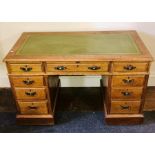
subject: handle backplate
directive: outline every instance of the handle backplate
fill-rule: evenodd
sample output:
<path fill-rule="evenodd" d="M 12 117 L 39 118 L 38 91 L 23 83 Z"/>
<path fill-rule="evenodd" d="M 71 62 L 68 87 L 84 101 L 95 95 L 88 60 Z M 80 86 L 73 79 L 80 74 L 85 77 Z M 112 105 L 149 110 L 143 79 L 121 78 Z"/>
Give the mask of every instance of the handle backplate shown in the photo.
<path fill-rule="evenodd" d="M 28 91 L 30 92 L 25 92 L 26 95 L 29 96 L 33 97 L 34 96 L 38 93 L 34 92 Z"/>
<path fill-rule="evenodd" d="M 58 66 L 54 68 L 57 70 L 66 70 L 68 68 L 64 66 Z"/>
<path fill-rule="evenodd" d="M 128 65 L 123 67 L 125 68 L 123 69 L 130 71 L 134 70 L 135 68 L 136 70 L 136 67 L 132 65 Z"/>
<path fill-rule="evenodd" d="M 88 69 L 93 70 L 98 70 L 102 68 L 98 66 L 91 66 L 89 67 L 88 68 Z"/>
<path fill-rule="evenodd" d="M 27 80 L 23 80 L 23 83 L 27 85 L 30 85 L 34 83 L 35 81 L 34 80 L 26 79 Z"/>
<path fill-rule="evenodd" d="M 123 110 L 130 110 L 130 106 L 126 105 L 120 105 L 122 111 Z"/>
<path fill-rule="evenodd" d="M 132 84 L 134 81 L 134 79 L 123 79 L 122 81 L 126 84 Z"/>
<path fill-rule="evenodd" d="M 28 65 L 23 66 L 25 67 L 20 67 L 21 70 L 25 72 L 30 72 L 32 69 L 32 67 L 28 67 Z"/>
<path fill-rule="evenodd" d="M 124 91 L 120 93 L 123 95 L 126 96 L 131 96 L 132 94 L 132 92 Z"/>
<path fill-rule="evenodd" d="M 29 110 L 35 110 L 39 108 L 36 106 L 28 106 Z"/>

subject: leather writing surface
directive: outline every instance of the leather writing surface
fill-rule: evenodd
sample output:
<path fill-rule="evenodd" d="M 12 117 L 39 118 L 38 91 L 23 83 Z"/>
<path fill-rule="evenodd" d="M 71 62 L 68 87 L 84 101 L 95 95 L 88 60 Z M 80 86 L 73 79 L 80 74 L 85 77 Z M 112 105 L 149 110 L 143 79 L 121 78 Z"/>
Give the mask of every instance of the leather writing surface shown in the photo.
<path fill-rule="evenodd" d="M 141 54 L 137 46 L 132 38 L 129 34 L 63 34 L 59 33 L 61 34 L 31 34 L 23 43 L 18 50 L 17 49 L 16 55 L 46 55 L 105 55 L 118 55 L 116 54 L 123 55 L 137 55 Z"/>

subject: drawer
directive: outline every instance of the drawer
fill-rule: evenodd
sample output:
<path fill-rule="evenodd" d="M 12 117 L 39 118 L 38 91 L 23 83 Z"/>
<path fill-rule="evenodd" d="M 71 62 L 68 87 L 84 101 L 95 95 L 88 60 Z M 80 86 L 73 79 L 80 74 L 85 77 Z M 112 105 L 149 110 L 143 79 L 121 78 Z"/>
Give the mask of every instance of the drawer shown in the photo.
<path fill-rule="evenodd" d="M 111 93 L 112 99 L 134 99 L 132 100 L 137 99 L 141 99 L 142 94 L 142 90 L 144 89 L 140 88 L 137 88 L 133 87 L 135 88 L 125 88 L 127 89 L 119 88 L 112 88 Z"/>
<path fill-rule="evenodd" d="M 15 91 L 17 99 L 29 99 L 27 100 L 36 99 L 46 99 L 46 89 L 44 88 L 15 88 Z"/>
<path fill-rule="evenodd" d="M 25 74 L 40 73 L 42 72 L 42 67 L 41 63 L 37 63 L 35 64 L 9 64 L 9 71 L 10 73 L 23 74 L 21 73 Z"/>
<path fill-rule="evenodd" d="M 146 62 L 138 62 L 140 63 L 136 62 L 138 63 L 134 62 L 114 62 L 113 65 L 113 72 L 147 72 L 148 70 L 148 63 Z"/>
<path fill-rule="evenodd" d="M 23 77 L 19 76 L 11 76 L 11 80 L 12 84 L 16 87 L 37 87 L 44 86 L 43 77 L 44 76 L 25 76 Z"/>
<path fill-rule="evenodd" d="M 77 66 L 77 70 L 83 72 L 108 72 L 108 66 L 109 66 L 108 62 L 104 62 L 106 63 L 95 63 L 85 64 L 81 64 Z"/>
<path fill-rule="evenodd" d="M 47 64 L 46 72 L 67 72 L 65 71 L 69 72 L 72 72 L 77 70 L 77 65 L 75 64 Z"/>
<path fill-rule="evenodd" d="M 34 113 L 34 115 L 39 114 L 48 114 L 47 101 L 32 102 L 28 102 L 20 101 L 18 103 L 21 115 L 22 114 L 29 114 L 33 115 Z"/>
<path fill-rule="evenodd" d="M 113 76 L 112 79 L 112 86 L 115 87 L 119 86 L 124 87 L 128 86 L 131 87 L 129 86 L 133 87 L 131 86 L 142 87 L 143 86 L 145 78 L 145 76 Z"/>
<path fill-rule="evenodd" d="M 111 113 L 112 114 L 135 114 L 139 113 L 141 102 L 139 101 L 112 101 L 111 106 L 110 114 Z"/>
<path fill-rule="evenodd" d="M 75 64 L 76 63 L 68 64 L 61 64 L 63 63 L 57 64 L 52 64 L 48 63 L 47 66 L 47 67 L 46 71 L 49 72 L 108 72 L 108 62 L 98 63 L 81 63 L 83 62 L 79 63 Z"/>

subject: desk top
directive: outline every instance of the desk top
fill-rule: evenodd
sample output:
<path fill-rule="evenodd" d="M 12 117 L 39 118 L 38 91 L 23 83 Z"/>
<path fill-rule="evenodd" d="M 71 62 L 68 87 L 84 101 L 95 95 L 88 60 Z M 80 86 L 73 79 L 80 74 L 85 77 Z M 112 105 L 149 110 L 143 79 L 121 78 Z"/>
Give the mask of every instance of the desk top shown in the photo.
<path fill-rule="evenodd" d="M 135 31 L 106 31 L 102 32 L 27 32 L 23 33 L 17 42 L 11 50 L 4 60 L 7 61 L 21 61 L 19 60 L 26 61 L 65 61 L 65 60 L 69 61 L 74 60 L 78 61 L 85 60 L 102 60 L 100 61 L 109 60 L 115 60 L 120 59 L 118 60 L 122 61 L 127 58 L 133 60 L 145 59 L 150 60 L 152 59 L 147 49 Z"/>

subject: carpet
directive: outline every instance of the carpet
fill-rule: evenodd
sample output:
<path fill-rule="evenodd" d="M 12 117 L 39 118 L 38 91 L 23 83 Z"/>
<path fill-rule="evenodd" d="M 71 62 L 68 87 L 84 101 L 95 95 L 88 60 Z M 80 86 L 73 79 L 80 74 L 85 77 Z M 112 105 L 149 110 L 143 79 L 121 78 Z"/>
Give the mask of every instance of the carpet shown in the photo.
<path fill-rule="evenodd" d="M 155 112 L 145 112 L 145 119 L 144 124 L 139 125 L 125 126 L 109 126 L 105 124 L 104 117 L 102 112 L 57 112 L 56 115 L 56 124 L 53 126 L 18 126 L 16 125 L 15 114 L 14 112 L 5 112 L 0 113 L 0 132 L 3 133 L 154 133 L 155 131 Z"/>

